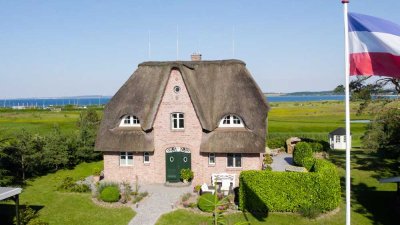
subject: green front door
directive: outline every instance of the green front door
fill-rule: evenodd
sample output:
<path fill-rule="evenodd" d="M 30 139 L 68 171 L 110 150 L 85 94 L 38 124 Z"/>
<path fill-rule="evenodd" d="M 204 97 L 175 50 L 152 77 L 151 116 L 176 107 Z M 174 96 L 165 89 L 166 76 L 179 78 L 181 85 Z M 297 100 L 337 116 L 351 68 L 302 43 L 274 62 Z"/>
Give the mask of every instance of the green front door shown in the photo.
<path fill-rule="evenodd" d="M 166 151 L 166 181 L 169 182 L 179 182 L 180 180 L 180 173 L 181 169 L 187 168 L 191 169 L 191 156 L 190 152 L 187 148 L 175 147 L 171 147 L 173 148 L 168 148 Z"/>

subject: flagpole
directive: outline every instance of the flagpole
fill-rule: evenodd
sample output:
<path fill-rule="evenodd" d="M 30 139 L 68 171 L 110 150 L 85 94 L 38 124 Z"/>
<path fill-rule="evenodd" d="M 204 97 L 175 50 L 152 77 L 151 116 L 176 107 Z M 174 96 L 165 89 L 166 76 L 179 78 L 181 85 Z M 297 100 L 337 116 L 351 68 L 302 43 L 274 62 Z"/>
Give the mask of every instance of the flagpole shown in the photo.
<path fill-rule="evenodd" d="M 351 146 L 350 131 L 350 109 L 349 86 L 349 51 L 348 28 L 348 6 L 349 0 L 342 0 L 344 16 L 344 25 L 345 47 L 345 78 L 345 113 L 346 135 L 346 177 L 345 175 L 346 181 L 346 225 L 351 225 L 351 200 L 350 196 L 351 190 L 351 175 L 350 170 L 351 172 L 350 155 Z"/>

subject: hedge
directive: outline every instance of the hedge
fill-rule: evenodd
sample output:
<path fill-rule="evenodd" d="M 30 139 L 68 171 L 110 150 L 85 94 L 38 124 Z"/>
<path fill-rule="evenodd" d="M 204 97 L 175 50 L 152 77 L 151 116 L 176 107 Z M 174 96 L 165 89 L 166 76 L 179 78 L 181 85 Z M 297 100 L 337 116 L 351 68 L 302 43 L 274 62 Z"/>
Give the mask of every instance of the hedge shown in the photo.
<path fill-rule="evenodd" d="M 265 212 L 271 211 L 284 212 L 298 212 L 302 207 L 313 206 L 323 212 L 335 209 L 339 205 L 341 197 L 340 179 L 335 166 L 331 163 L 325 160 L 317 159 L 314 166 L 314 172 L 305 173 L 293 172 L 259 171 L 245 171 L 241 172 L 240 177 L 239 205 L 240 209 L 254 212 L 258 211 Z"/>
<path fill-rule="evenodd" d="M 112 186 L 108 186 L 103 189 L 100 194 L 100 199 L 106 202 L 117 202 L 119 200 L 120 196 L 119 190 L 118 187 Z"/>
<path fill-rule="evenodd" d="M 308 143 L 304 142 L 300 142 L 295 145 L 295 146 L 293 154 L 293 160 L 296 165 L 304 167 L 309 171 L 311 170 L 313 165 L 314 165 L 313 151 Z"/>

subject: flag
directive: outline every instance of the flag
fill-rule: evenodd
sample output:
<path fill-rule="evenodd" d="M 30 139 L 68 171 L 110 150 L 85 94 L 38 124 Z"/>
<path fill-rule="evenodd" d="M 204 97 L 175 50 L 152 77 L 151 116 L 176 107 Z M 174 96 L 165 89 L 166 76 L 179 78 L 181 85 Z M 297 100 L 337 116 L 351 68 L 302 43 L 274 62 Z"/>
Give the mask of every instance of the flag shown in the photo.
<path fill-rule="evenodd" d="M 349 35 L 349 53 L 350 75 L 373 75 L 400 78 L 400 26 L 392 22 L 376 17 L 355 13 L 348 13 L 348 19 L 349 23 L 348 27 Z"/>

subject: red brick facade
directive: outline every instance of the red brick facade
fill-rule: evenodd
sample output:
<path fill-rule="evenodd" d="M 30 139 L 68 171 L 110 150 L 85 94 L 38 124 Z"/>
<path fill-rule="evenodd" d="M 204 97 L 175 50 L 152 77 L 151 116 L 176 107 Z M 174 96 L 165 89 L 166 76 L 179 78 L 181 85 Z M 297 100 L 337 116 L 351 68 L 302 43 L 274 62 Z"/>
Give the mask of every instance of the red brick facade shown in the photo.
<path fill-rule="evenodd" d="M 146 164 L 143 161 L 143 153 L 134 153 L 134 161 L 133 166 L 119 166 L 119 153 L 104 152 L 104 174 L 106 180 L 120 182 L 124 181 L 132 183 L 137 175 L 140 184 L 153 183 L 166 183 L 166 173 L 165 150 L 170 147 L 182 147 L 189 148 L 191 152 L 191 166 L 194 173 L 194 179 L 191 183 L 195 185 L 204 183 L 211 184 L 211 173 L 221 173 L 236 174 L 236 187 L 238 184 L 238 177 L 241 170 L 257 170 L 261 168 L 261 158 L 259 153 L 253 154 L 242 154 L 242 168 L 227 168 L 227 158 L 225 153 L 220 153 L 216 154 L 216 161 L 215 165 L 208 165 L 208 153 L 200 153 L 200 146 L 202 135 L 202 128 L 197 116 L 179 70 L 172 70 L 162 99 L 153 125 L 154 131 L 154 144 L 155 148 L 154 153 L 150 153 L 150 163 Z M 184 113 L 184 121 L 185 125 L 184 129 L 179 131 L 171 129 L 171 113 L 178 112 Z M 177 94 L 174 90 L 174 86 L 179 86 L 180 90 Z"/>

